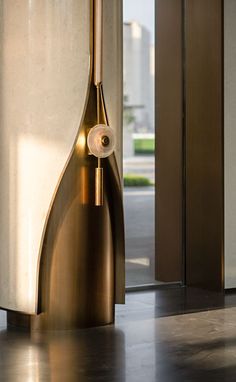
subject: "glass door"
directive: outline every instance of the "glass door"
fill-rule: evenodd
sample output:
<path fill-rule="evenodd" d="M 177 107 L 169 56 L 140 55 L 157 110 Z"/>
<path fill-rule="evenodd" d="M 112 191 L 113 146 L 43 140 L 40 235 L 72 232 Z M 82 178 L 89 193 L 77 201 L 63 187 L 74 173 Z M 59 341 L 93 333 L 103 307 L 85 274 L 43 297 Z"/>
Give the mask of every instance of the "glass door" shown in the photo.
<path fill-rule="evenodd" d="M 123 109 L 123 154 L 124 184 L 124 200 L 126 239 L 126 286 L 131 287 L 158 283 L 155 279 L 155 142 L 154 109 L 154 86 L 155 74 L 154 70 L 155 36 L 155 15 L 155 0 L 123 0 L 123 75 L 124 80 Z"/>

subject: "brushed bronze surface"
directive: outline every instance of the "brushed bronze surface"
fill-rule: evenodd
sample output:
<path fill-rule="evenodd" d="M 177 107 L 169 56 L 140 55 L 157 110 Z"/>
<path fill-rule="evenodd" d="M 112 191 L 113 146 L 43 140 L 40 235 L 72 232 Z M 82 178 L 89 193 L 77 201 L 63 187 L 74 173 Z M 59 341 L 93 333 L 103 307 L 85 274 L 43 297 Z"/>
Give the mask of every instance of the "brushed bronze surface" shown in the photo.
<path fill-rule="evenodd" d="M 114 154 L 102 160 L 104 176 L 103 193 L 103 203 L 100 207 L 95 205 L 95 173 L 97 166 L 97 158 L 89 154 L 86 139 L 88 131 L 97 123 L 98 115 L 101 123 L 108 124 L 107 116 L 102 88 L 99 92 L 99 104 L 97 100 L 97 89 L 92 80 L 93 76 L 93 65 L 91 65 L 91 75 L 89 92 L 83 120 L 79 128 L 79 134 L 74 149 L 56 193 L 50 213 L 43 242 L 39 273 L 38 314 L 30 317 L 30 330 L 53 329 L 70 329 L 108 324 L 114 322 L 114 303 L 124 303 L 125 284 L 124 279 L 124 227 L 121 185 L 119 172 Z M 8 322 L 22 322 L 21 314 L 16 312 L 8 312 Z M 94 2 L 91 0 L 91 21 Z M 93 56 L 93 42 L 91 48 L 91 60 Z M 23 319 L 26 324 L 28 319 Z"/>
<path fill-rule="evenodd" d="M 103 28 L 103 0 L 94 0 L 94 42 L 95 40 L 94 47 L 94 83 L 97 87 L 98 84 L 102 83 L 102 50 L 103 38 L 102 40 L 103 32 L 102 34 Z"/>
<path fill-rule="evenodd" d="M 95 169 L 95 205 L 98 206 L 102 206 L 103 204 L 103 168 L 99 167 Z"/>
<path fill-rule="evenodd" d="M 91 84 L 90 96 L 84 121 L 80 129 L 78 140 L 79 148 L 75 149 L 62 180 L 56 196 L 49 220 L 43 247 L 40 270 L 40 286 L 39 315 L 31 317 L 32 329 L 48 329 L 71 328 L 100 325 L 112 323 L 114 319 L 115 289 L 115 256 L 119 256 L 114 247 L 114 240 L 122 240 L 122 237 L 115 236 L 112 231 L 114 218 L 110 209 L 110 204 L 116 205 L 116 200 L 109 194 L 111 187 L 115 187 L 114 180 L 112 183 L 112 170 L 108 159 L 104 159 L 104 198 L 103 205 L 99 207 L 94 204 L 95 192 L 95 173 L 98 159 L 93 156 L 88 155 L 86 141 L 81 138 L 96 121 L 96 88 Z M 83 169 L 83 179 L 81 176 L 80 167 Z M 122 220 L 117 223 L 122 225 Z"/>

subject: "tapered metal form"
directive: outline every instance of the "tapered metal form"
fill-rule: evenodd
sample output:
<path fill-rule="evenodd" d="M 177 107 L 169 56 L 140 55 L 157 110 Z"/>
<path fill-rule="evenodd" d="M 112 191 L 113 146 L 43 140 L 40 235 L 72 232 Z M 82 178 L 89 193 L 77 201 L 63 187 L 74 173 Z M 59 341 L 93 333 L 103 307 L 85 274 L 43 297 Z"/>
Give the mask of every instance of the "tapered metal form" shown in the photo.
<path fill-rule="evenodd" d="M 114 309 L 115 303 L 124 303 L 124 232 L 123 221 L 122 192 L 119 171 L 114 153 L 107 158 L 102 159 L 102 168 L 97 168 L 98 159 L 89 153 L 87 143 L 87 136 L 90 129 L 97 124 L 99 112 L 99 120 L 101 124 L 108 124 L 110 101 L 107 110 L 105 104 L 106 100 L 101 85 L 98 90 L 95 78 L 102 78 L 101 61 L 98 66 L 94 65 L 94 55 L 97 35 L 94 34 L 94 11 L 100 2 L 90 0 L 89 4 L 90 10 L 90 68 L 86 99 L 85 99 L 82 117 L 72 149 L 59 179 L 50 205 L 42 234 L 37 269 L 37 295 L 35 301 L 36 312 L 11 308 L 8 312 L 8 324 L 28 326 L 33 330 L 50 329 L 70 329 L 108 324 L 114 322 Z M 104 0 L 104 11 L 107 16 L 113 7 L 117 7 L 117 2 Z M 107 69 L 103 61 L 103 73 Z M 6 309 L 10 307 L 2 305 L 0 297 L 0 305 Z M 111 87 L 107 87 L 110 96 Z M 114 111 L 111 115 L 114 122 Z M 104 76 L 106 91 L 106 76 Z M 105 63 L 109 61 L 105 56 Z M 109 28 L 114 28 L 110 23 Z M 100 54 L 102 49 L 100 44 Z"/>

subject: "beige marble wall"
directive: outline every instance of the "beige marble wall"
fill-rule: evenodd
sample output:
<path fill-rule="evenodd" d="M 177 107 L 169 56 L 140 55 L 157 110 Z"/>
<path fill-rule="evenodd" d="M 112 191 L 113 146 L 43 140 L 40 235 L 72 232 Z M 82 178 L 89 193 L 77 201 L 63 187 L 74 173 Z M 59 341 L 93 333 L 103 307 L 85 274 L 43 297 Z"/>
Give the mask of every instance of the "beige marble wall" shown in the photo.
<path fill-rule="evenodd" d="M 42 235 L 50 205 L 56 187 L 74 144 L 85 102 L 89 75 L 89 23 L 90 1 L 86 0 L 0 0 L 0 50 L 1 54 L 0 93 L 0 245 L 0 307 L 35 314 L 36 304 L 38 262 Z M 104 88 L 110 122 L 121 134 L 121 48 L 121 30 L 117 15 L 121 16 L 119 0 L 105 0 L 105 11 L 104 30 L 105 34 L 104 59 Z M 120 161 L 120 150 L 118 149 L 118 161 Z"/>

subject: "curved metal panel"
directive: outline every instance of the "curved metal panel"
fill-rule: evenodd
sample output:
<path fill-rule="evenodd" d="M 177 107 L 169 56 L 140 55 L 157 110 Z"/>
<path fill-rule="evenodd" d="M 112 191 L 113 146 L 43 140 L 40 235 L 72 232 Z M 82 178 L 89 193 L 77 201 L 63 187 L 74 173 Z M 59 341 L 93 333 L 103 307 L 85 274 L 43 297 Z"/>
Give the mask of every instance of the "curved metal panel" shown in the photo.
<path fill-rule="evenodd" d="M 96 122 L 96 88 L 91 84 L 90 95 L 84 120 L 80 128 L 78 140 L 57 192 L 50 215 L 46 231 L 42 252 L 40 271 L 39 300 L 39 310 L 41 314 L 34 318 L 33 328 L 65 329 L 81 326 L 89 326 L 109 323 L 113 321 L 114 311 L 114 256 L 111 221 L 108 194 L 110 189 L 109 185 L 104 187 L 104 204 L 100 207 L 95 206 L 94 201 L 96 157 L 89 155 L 85 138 L 89 128 Z"/>
<path fill-rule="evenodd" d="M 89 95 L 85 107 L 86 111 L 79 129 L 78 139 L 56 194 L 48 222 L 42 250 L 40 269 L 39 298 L 39 314 L 31 319 L 31 329 L 63 329 L 107 324 L 114 321 L 114 302 L 123 302 L 124 296 L 124 235 L 122 197 L 120 177 L 114 154 L 108 158 L 102 159 L 101 164 L 104 169 L 104 202 L 98 207 L 95 202 L 95 186 L 96 182 L 95 173 L 97 169 L 97 159 L 88 152 L 87 140 L 88 132 L 98 121 L 104 125 L 109 125 L 102 89 L 102 85 L 98 87 L 93 82 L 93 65 L 92 69 Z M 92 45 L 91 46 L 91 56 L 93 56 Z M 91 29 L 93 24 L 91 20 Z"/>
<path fill-rule="evenodd" d="M 59 179 L 74 144 L 85 103 L 89 77 L 90 19 L 90 0 L 75 0 L 55 2 L 48 0 L 37 1 L 33 0 L 0 0 L 1 81 L 0 88 L 1 93 L 0 164 L 0 177 L 1 181 L 0 196 L 0 304 L 3 308 L 32 314 L 37 312 L 37 284 L 38 262 L 41 240 L 51 201 Z"/>

